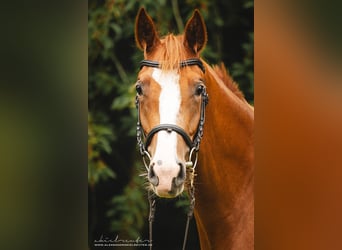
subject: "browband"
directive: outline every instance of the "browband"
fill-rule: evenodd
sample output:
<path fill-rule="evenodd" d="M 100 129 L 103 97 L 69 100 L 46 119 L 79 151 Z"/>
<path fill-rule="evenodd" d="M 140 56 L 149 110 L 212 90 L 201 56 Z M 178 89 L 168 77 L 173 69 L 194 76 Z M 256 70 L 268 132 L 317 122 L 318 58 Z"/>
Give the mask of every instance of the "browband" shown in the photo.
<path fill-rule="evenodd" d="M 205 73 L 205 68 L 202 62 L 199 58 L 193 58 L 185 60 L 179 63 L 181 68 L 188 66 L 195 66 L 195 65 L 199 66 L 201 70 Z M 160 68 L 160 63 L 156 61 L 146 60 L 142 60 L 140 63 L 140 69 L 144 66 L 158 68 Z"/>

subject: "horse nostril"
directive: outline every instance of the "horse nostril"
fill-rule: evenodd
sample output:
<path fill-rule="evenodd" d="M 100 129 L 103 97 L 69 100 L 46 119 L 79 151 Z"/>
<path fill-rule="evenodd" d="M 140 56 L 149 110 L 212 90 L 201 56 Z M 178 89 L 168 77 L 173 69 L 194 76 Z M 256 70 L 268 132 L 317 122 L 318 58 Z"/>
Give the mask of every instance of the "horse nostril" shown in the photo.
<path fill-rule="evenodd" d="M 174 184 L 177 186 L 181 186 L 184 182 L 186 177 L 186 173 L 184 165 L 182 163 L 178 163 L 178 164 L 180 167 L 180 168 L 179 172 L 177 176 L 174 180 Z"/>
<path fill-rule="evenodd" d="M 152 163 L 149 169 L 148 174 L 148 179 L 151 184 L 155 186 L 157 186 L 159 184 L 159 180 L 154 171 L 154 163 Z"/>

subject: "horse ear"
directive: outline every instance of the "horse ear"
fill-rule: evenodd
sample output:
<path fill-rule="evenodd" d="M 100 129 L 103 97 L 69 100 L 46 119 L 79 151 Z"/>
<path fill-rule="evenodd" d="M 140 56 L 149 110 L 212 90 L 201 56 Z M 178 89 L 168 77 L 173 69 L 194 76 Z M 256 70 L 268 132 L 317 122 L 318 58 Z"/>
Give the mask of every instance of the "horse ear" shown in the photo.
<path fill-rule="evenodd" d="M 198 55 L 201 50 L 205 47 L 207 40 L 207 36 L 206 27 L 203 19 L 198 9 L 197 11 L 197 8 L 194 12 L 193 16 L 190 18 L 185 27 L 184 45 L 189 48 L 192 52 Z"/>
<path fill-rule="evenodd" d="M 144 8 L 140 8 L 140 9 L 137 15 L 135 25 L 135 38 L 138 48 L 147 52 L 150 52 L 152 49 L 159 41 L 158 35 L 156 31 L 155 26 L 151 18 L 146 12 Z"/>

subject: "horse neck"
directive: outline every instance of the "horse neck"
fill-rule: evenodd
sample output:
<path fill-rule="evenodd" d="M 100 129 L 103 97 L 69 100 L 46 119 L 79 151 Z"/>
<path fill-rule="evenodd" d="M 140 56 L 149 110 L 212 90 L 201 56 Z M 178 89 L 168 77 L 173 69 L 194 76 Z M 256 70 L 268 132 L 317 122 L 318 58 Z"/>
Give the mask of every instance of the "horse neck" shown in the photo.
<path fill-rule="evenodd" d="M 206 83 L 210 100 L 206 110 L 206 119 L 204 127 L 204 135 L 200 149 L 199 164 L 197 168 L 196 187 L 196 203 L 195 214 L 201 242 L 201 249 L 221 247 L 225 246 L 232 249 L 249 248 L 246 244 L 252 244 L 254 223 L 253 168 L 254 153 L 253 128 L 254 112 L 252 107 L 245 101 L 240 99 L 226 87 L 213 70 L 207 66 Z"/>

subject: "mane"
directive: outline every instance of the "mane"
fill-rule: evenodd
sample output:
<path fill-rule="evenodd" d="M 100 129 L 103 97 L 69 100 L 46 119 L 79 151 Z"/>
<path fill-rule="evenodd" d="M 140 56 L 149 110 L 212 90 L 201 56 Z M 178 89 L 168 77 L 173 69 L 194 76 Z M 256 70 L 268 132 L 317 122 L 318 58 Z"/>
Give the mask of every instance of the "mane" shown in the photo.
<path fill-rule="evenodd" d="M 240 99 L 244 100 L 244 95 L 238 87 L 237 83 L 233 81 L 233 80 L 229 74 L 228 73 L 224 64 L 225 63 L 221 63 L 218 65 L 214 65 L 213 68 L 215 72 L 218 76 L 231 91 Z"/>
<path fill-rule="evenodd" d="M 168 70 L 179 69 L 180 62 L 186 58 L 186 52 L 183 43 L 183 36 L 181 35 L 176 36 L 173 34 L 167 34 L 162 40 L 161 38 L 162 52 L 157 56 L 159 57 L 159 61 L 161 64 L 161 69 L 164 70 Z"/>

